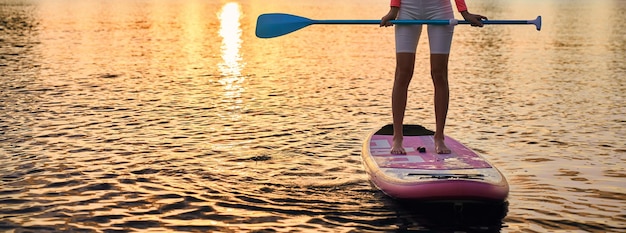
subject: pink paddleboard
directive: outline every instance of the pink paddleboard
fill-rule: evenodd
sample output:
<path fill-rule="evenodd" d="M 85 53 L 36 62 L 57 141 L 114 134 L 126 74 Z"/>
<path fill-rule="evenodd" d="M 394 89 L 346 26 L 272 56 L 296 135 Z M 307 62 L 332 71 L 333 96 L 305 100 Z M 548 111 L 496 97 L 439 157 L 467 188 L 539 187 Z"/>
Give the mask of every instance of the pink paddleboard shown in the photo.
<path fill-rule="evenodd" d="M 507 198 L 509 190 L 508 184 L 502 173 L 481 156 L 457 141 L 449 137 L 445 139 L 446 144 L 452 152 L 451 154 L 437 154 L 434 147 L 433 132 L 419 125 L 404 125 L 404 145 L 407 155 L 396 155 L 390 154 L 392 142 L 393 125 L 387 125 L 368 136 L 363 146 L 362 157 L 364 165 L 372 183 L 379 189 L 391 197 L 403 199 L 444 200 L 486 200 L 503 201 Z"/>

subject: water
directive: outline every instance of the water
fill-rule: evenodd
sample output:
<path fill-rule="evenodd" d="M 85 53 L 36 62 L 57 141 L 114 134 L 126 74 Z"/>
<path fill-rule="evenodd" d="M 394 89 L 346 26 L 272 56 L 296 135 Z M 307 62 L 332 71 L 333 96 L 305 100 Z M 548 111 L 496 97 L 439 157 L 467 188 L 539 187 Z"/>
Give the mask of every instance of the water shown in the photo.
<path fill-rule="evenodd" d="M 157 1 L 137 0 L 51 1 L 0 0 L 0 232 L 44 231 L 117 232 L 123 231 L 316 232 L 405 231 L 596 232 L 626 232 L 625 142 L 626 90 L 626 2 L 618 0 L 578 1 L 507 1 L 485 0 L 468 2 L 471 11 L 496 19 L 532 19 L 541 14 L 544 19 L 543 31 L 537 32 L 533 26 L 490 26 L 480 29 L 461 25 L 456 28 L 450 67 L 452 96 L 447 133 L 481 153 L 503 171 L 511 186 L 508 209 L 465 206 L 462 212 L 454 206 L 416 206 L 391 200 L 371 187 L 360 162 L 361 143 L 368 132 L 390 121 L 390 91 L 395 61 L 392 29 L 374 26 L 314 25 L 288 35 L 271 39 L 259 39 L 254 36 L 255 19 L 260 13 L 285 12 L 317 19 L 379 19 L 388 9 L 385 1 Z M 418 48 L 416 74 L 412 84 L 406 121 L 433 128 L 432 85 L 429 79 L 427 41 L 423 37 Z"/>

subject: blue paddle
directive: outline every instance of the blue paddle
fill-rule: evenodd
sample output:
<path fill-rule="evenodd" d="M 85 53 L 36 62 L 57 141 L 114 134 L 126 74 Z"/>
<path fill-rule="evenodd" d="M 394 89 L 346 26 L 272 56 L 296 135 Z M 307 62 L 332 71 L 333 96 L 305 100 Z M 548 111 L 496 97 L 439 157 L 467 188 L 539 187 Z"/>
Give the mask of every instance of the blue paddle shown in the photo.
<path fill-rule="evenodd" d="M 269 14 L 263 14 L 258 17 L 256 28 L 256 36 L 260 38 L 271 38 L 281 36 L 298 30 L 313 24 L 380 24 L 381 20 L 314 20 L 299 16 L 281 13 L 271 13 Z M 392 20 L 392 24 L 421 24 L 444 25 L 471 24 L 469 21 L 459 21 L 455 19 L 451 19 L 449 20 Z M 534 24 L 537 30 L 541 30 L 541 16 L 539 16 L 533 20 L 485 20 L 481 22 L 484 24 Z"/>

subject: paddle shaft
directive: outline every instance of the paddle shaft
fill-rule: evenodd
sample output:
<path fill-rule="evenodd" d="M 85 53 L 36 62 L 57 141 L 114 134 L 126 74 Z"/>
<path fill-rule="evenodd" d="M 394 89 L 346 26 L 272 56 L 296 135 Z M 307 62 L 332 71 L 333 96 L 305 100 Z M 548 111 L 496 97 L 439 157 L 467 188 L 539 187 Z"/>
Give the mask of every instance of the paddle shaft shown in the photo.
<path fill-rule="evenodd" d="M 382 20 L 311 20 L 311 24 L 380 24 Z M 424 24 L 445 25 L 449 25 L 451 21 L 449 20 L 393 20 L 389 22 L 391 22 L 394 24 Z"/>
<path fill-rule="evenodd" d="M 391 20 L 390 22 L 394 24 L 424 24 L 439 25 L 472 24 L 468 21 L 446 20 Z M 311 20 L 311 24 L 380 24 L 382 20 Z M 484 24 L 534 24 L 534 20 L 485 20 L 481 22 Z"/>

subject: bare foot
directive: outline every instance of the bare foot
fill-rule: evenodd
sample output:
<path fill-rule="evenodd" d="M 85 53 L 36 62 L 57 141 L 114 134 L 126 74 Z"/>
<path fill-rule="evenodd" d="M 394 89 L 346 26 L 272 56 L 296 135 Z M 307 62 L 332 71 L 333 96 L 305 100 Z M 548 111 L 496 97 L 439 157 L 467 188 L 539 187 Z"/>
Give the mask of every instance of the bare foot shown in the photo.
<path fill-rule="evenodd" d="M 450 154 L 451 152 L 451 151 L 445 144 L 444 139 L 436 139 L 436 137 L 434 141 L 435 145 L 436 153 L 441 154 Z"/>
<path fill-rule="evenodd" d="M 403 155 L 407 153 L 403 147 L 402 141 L 403 141 L 402 137 L 401 137 L 398 139 L 394 137 L 393 142 L 392 148 L 390 153 L 392 154 L 396 154 Z"/>

